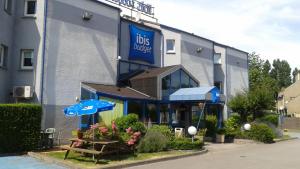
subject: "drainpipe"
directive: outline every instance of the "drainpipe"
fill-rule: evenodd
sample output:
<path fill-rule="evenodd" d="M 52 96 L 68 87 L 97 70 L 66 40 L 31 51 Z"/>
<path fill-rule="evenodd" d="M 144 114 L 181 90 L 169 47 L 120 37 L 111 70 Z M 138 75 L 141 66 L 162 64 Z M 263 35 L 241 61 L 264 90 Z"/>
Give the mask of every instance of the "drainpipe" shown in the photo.
<path fill-rule="evenodd" d="M 43 107 L 44 101 L 43 103 L 44 99 L 43 101 L 44 92 L 43 94 L 44 90 L 43 91 L 44 87 L 44 77 L 45 69 L 44 71 L 45 67 L 45 54 L 46 42 L 46 38 L 47 24 L 47 20 L 48 4 L 48 0 L 45 0 L 44 9 L 44 26 L 43 39 L 42 56 L 42 62 L 41 79 L 41 95 L 40 93 L 41 100 L 41 104 Z"/>

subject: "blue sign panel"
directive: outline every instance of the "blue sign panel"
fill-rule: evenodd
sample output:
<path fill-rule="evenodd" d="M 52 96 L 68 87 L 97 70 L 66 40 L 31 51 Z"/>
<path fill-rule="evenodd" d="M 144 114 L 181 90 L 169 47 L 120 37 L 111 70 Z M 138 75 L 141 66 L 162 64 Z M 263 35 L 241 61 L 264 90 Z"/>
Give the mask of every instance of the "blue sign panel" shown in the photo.
<path fill-rule="evenodd" d="M 152 31 L 148 31 L 140 29 L 133 25 L 129 25 L 130 33 L 130 46 L 129 59 L 132 60 L 139 60 L 144 61 L 149 63 L 154 64 L 154 56 L 153 52 L 154 40 L 154 32 Z"/>

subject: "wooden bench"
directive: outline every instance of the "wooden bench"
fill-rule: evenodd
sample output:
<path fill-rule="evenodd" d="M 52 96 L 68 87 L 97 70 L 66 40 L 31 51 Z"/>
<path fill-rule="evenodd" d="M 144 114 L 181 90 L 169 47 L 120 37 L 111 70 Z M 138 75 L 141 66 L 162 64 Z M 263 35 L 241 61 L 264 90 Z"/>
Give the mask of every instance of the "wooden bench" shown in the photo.
<path fill-rule="evenodd" d="M 92 154 L 96 156 L 96 160 L 95 163 L 98 163 L 99 159 L 101 154 L 103 154 L 103 151 L 105 147 L 105 145 L 103 145 L 102 149 L 100 151 L 87 149 L 80 148 L 76 148 L 68 146 L 61 146 L 61 149 L 66 150 L 67 150 L 66 154 L 65 155 L 64 160 L 67 159 L 68 156 L 70 151 L 80 152 L 83 153 Z"/>

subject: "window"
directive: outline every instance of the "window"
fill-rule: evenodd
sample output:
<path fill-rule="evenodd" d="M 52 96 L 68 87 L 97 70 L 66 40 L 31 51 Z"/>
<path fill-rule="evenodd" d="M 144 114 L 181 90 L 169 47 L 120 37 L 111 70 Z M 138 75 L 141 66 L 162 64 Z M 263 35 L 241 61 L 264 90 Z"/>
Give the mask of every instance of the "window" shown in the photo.
<path fill-rule="evenodd" d="M 24 16 L 35 16 L 36 12 L 36 0 L 25 0 Z"/>
<path fill-rule="evenodd" d="M 25 50 L 21 50 L 21 69 L 33 69 L 33 50 L 31 49 L 27 49 Z"/>
<path fill-rule="evenodd" d="M 221 53 L 215 53 L 214 56 L 214 64 L 221 64 Z"/>
<path fill-rule="evenodd" d="M 12 8 L 12 0 L 4 0 L 4 10 L 9 14 L 11 14 Z"/>
<path fill-rule="evenodd" d="M 8 47 L 4 45 L 0 45 L 0 67 L 4 68 L 5 66 L 6 68 L 6 60 L 8 53 Z"/>
<path fill-rule="evenodd" d="M 223 86 L 222 82 L 214 82 L 214 86 L 218 88 L 221 94 L 222 93 L 223 95 Z"/>
<path fill-rule="evenodd" d="M 175 40 L 173 39 L 167 39 L 166 42 L 166 49 L 167 51 L 165 52 L 170 53 L 175 53 Z"/>

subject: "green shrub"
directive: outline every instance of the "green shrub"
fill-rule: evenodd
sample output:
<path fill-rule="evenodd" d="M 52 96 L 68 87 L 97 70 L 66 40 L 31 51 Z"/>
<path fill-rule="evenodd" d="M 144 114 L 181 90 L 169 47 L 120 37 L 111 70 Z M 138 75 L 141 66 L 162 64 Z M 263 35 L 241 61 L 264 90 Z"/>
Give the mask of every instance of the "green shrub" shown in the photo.
<path fill-rule="evenodd" d="M 232 116 L 228 118 L 225 122 L 224 126 L 225 130 L 225 134 L 229 136 L 234 136 L 238 134 L 236 133 L 240 130 L 241 124 L 241 119 L 239 115 L 232 115 Z"/>
<path fill-rule="evenodd" d="M 187 150 L 202 149 L 203 145 L 203 144 L 204 143 L 199 140 L 195 140 L 193 143 L 192 140 L 189 138 L 178 138 L 174 139 L 175 140 L 169 142 L 168 145 L 168 149 L 181 150 Z"/>
<path fill-rule="evenodd" d="M 225 133 L 225 129 L 224 128 L 220 128 L 219 130 L 218 128 L 216 133 L 220 135 L 226 134 Z"/>
<path fill-rule="evenodd" d="M 138 150 L 138 152 L 144 153 L 157 152 L 165 150 L 167 146 L 168 142 L 168 138 L 161 133 L 162 132 L 156 131 L 151 131 L 151 130 L 147 132 L 145 136 L 140 142 L 137 148 Z"/>
<path fill-rule="evenodd" d="M 41 118 L 42 114 L 42 110 L 41 106 L 37 105 L 27 104 L 0 104 L 0 153 L 8 153 L 17 152 L 28 151 L 36 149 L 40 140 Z"/>
<path fill-rule="evenodd" d="M 206 136 L 210 137 L 214 137 L 216 133 L 217 129 L 217 117 L 213 115 L 207 115 L 205 121 L 205 126 L 207 129 Z"/>
<path fill-rule="evenodd" d="M 154 125 L 147 131 L 156 131 L 161 132 L 164 136 L 168 138 L 169 141 L 173 140 L 175 136 L 174 137 L 174 133 L 172 133 L 171 128 L 169 126 L 165 125 Z"/>
<path fill-rule="evenodd" d="M 267 143 L 272 143 L 275 136 L 274 131 L 273 133 L 272 129 L 265 124 L 257 124 L 255 123 L 251 125 L 251 127 L 250 131 L 247 131 L 245 132 L 248 138 L 251 139 L 262 142 Z"/>
<path fill-rule="evenodd" d="M 119 131 L 121 132 L 125 132 L 126 129 L 130 127 L 131 127 L 134 132 L 139 131 L 144 134 L 146 131 L 146 129 L 143 123 L 141 122 L 139 122 L 138 115 L 134 114 L 128 114 L 130 115 L 120 117 L 115 120 L 115 122 Z"/>
<path fill-rule="evenodd" d="M 259 119 L 260 120 L 264 122 L 270 123 L 276 126 L 278 126 L 278 115 L 274 114 L 268 114 L 264 116 Z"/>

